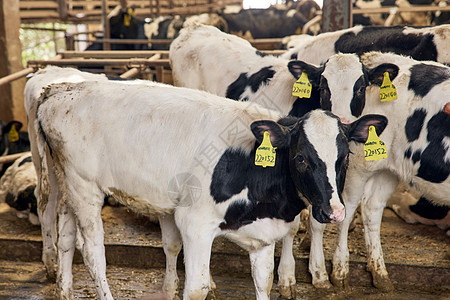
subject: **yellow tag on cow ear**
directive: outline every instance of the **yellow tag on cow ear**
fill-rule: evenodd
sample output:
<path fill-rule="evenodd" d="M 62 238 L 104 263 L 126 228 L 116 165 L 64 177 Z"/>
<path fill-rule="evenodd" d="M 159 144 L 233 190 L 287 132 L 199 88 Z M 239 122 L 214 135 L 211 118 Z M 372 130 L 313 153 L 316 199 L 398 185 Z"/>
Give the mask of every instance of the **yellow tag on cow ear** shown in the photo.
<path fill-rule="evenodd" d="M 19 140 L 19 135 L 14 124 L 11 127 L 10 132 L 9 130 L 8 137 L 10 142 L 15 142 Z"/>
<path fill-rule="evenodd" d="M 309 98 L 311 97 L 311 93 L 312 87 L 307 74 L 303 71 L 299 79 L 294 83 L 293 88 L 292 95 L 301 98 Z"/>
<path fill-rule="evenodd" d="M 368 138 L 364 145 L 365 160 L 368 161 L 378 161 L 378 160 L 387 158 L 387 151 L 385 143 L 378 137 L 374 126 L 370 126 L 369 129 L 369 133 Z"/>
<path fill-rule="evenodd" d="M 380 89 L 380 96 L 381 102 L 396 100 L 397 98 L 397 92 L 396 88 L 392 83 L 389 77 L 389 73 L 385 72 L 383 77 L 383 81 L 381 86 Z"/>
<path fill-rule="evenodd" d="M 264 168 L 268 166 L 273 167 L 275 164 L 276 156 L 276 152 L 270 141 L 270 134 L 267 130 L 266 132 L 265 130 L 263 140 L 261 144 L 257 149 L 255 155 L 255 165 L 259 166 L 263 166 Z"/>
<path fill-rule="evenodd" d="M 128 27 L 130 26 L 131 16 L 129 14 L 125 14 L 124 17 L 124 26 Z"/>

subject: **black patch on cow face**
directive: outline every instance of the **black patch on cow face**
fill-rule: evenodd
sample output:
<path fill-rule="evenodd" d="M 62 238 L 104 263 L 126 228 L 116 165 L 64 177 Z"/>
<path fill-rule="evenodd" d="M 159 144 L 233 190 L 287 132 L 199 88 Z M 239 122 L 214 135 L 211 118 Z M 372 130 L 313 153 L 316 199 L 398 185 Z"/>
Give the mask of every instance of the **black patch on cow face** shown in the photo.
<path fill-rule="evenodd" d="M 394 26 L 390 27 L 372 26 L 366 26 L 361 31 L 356 34 L 352 32 L 344 33 L 335 43 L 335 52 L 350 53 L 355 53 L 360 54 L 371 51 L 392 52 L 409 56 L 417 60 L 437 60 L 437 51 L 436 46 L 433 41 L 434 35 L 430 34 L 403 34 L 404 26 Z"/>
<path fill-rule="evenodd" d="M 331 98 L 331 93 L 329 88 L 327 79 L 323 76 L 322 75 L 320 82 L 320 105 L 322 109 L 329 111 L 331 111 L 332 107 Z"/>
<path fill-rule="evenodd" d="M 423 97 L 435 86 L 449 79 L 450 77 L 450 72 L 447 68 L 438 66 L 423 64 L 416 64 L 410 68 L 411 74 L 410 81 L 408 87 L 408 89 L 412 90 L 416 95 Z"/>
<path fill-rule="evenodd" d="M 293 104 L 293 106 L 290 112 L 289 111 L 289 115 L 297 117 L 301 117 L 305 115 L 307 113 L 313 110 L 320 108 L 320 92 L 318 88 L 316 88 L 313 84 L 313 87 L 311 91 L 311 97 L 309 98 L 297 98 Z"/>
<path fill-rule="evenodd" d="M 291 53 L 290 60 L 297 60 L 298 58 L 298 53 L 296 52 L 292 54 Z"/>
<path fill-rule="evenodd" d="M 364 74 L 363 76 L 362 74 L 359 79 L 355 82 L 353 89 L 353 97 L 350 104 L 350 107 L 352 115 L 357 118 L 361 115 L 363 110 L 365 106 L 365 91 L 367 83 L 366 83 Z"/>
<path fill-rule="evenodd" d="M 21 161 L 18 166 L 19 167 L 25 164 L 26 163 L 32 162 L 32 161 L 31 157 L 27 157 Z"/>
<path fill-rule="evenodd" d="M 412 142 L 418 139 L 420 135 L 424 122 L 426 115 L 426 111 L 423 109 L 416 109 L 412 115 L 408 117 L 405 127 L 405 132 L 408 142 Z"/>
<path fill-rule="evenodd" d="M 427 219 L 438 220 L 442 219 L 446 217 L 450 208 L 449 206 L 443 206 L 435 205 L 432 203 L 427 199 L 423 197 L 421 197 L 417 203 L 409 206 L 410 210 L 416 214 L 422 217 Z"/>
<path fill-rule="evenodd" d="M 246 73 L 241 73 L 239 77 L 233 83 L 228 86 L 226 93 L 226 98 L 232 99 L 235 100 L 240 100 L 240 98 L 242 94 L 247 86 L 248 79 Z"/>
<path fill-rule="evenodd" d="M 450 162 L 444 160 L 447 151 L 442 143 L 444 137 L 450 138 L 450 115 L 448 115 L 442 111 L 440 111 L 429 120 L 427 127 L 428 132 L 427 139 L 429 143 L 422 153 L 420 160 L 420 166 L 418 170 L 417 176 L 425 180 L 435 183 L 440 183 L 446 180 L 450 173 Z"/>
<path fill-rule="evenodd" d="M 252 92 L 256 93 L 262 84 L 267 85 L 273 77 L 275 73 L 271 66 L 263 68 L 257 72 L 248 77 L 247 73 L 241 73 L 239 77 L 232 83 L 227 87 L 226 97 L 232 99 L 237 100 L 241 100 L 242 95 L 247 87 L 251 88 Z"/>

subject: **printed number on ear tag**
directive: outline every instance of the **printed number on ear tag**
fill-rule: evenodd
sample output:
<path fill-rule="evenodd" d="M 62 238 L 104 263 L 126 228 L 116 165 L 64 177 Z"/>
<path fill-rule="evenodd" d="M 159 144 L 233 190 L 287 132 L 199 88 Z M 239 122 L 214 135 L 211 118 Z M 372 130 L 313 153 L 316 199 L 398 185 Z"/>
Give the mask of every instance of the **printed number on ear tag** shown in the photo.
<path fill-rule="evenodd" d="M 387 158 L 387 151 L 385 143 L 381 140 L 378 137 L 374 126 L 370 126 L 369 129 L 369 133 L 368 138 L 364 145 L 365 160 L 368 161 L 378 161 L 378 160 Z"/>
<path fill-rule="evenodd" d="M 292 95 L 301 98 L 309 98 L 311 97 L 311 93 L 312 87 L 307 74 L 303 71 L 299 79 L 294 83 L 293 88 Z"/>
<path fill-rule="evenodd" d="M 396 100 L 397 98 L 397 92 L 396 88 L 392 83 L 389 77 L 389 73 L 385 72 L 383 77 L 383 81 L 381 86 L 380 89 L 380 96 L 381 102 Z"/>
<path fill-rule="evenodd" d="M 261 144 L 257 149 L 255 155 L 255 165 L 259 166 L 263 166 L 264 168 L 268 166 L 273 167 L 275 164 L 276 156 L 276 152 L 270 141 L 270 135 L 268 131 L 265 131 L 264 134 L 263 140 Z"/>
<path fill-rule="evenodd" d="M 9 141 L 11 142 L 15 142 L 19 140 L 19 135 L 16 129 L 15 125 L 12 125 L 12 126 L 8 134 Z"/>

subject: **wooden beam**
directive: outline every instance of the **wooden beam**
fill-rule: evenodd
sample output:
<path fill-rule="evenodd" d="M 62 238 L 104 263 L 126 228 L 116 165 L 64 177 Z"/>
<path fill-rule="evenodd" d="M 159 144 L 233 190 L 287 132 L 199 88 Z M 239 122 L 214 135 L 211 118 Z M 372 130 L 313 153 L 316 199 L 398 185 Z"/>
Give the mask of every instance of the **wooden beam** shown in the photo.
<path fill-rule="evenodd" d="M 0 78 L 23 70 L 22 59 L 21 55 L 22 51 L 19 36 L 20 23 L 19 8 L 19 0 L 11 0 L 7 1 L 0 1 L 0 63 Z M 27 119 L 24 107 L 24 100 L 23 93 L 26 81 L 24 78 L 0 86 L 0 120 L 6 121 L 17 120 L 27 126 Z"/>

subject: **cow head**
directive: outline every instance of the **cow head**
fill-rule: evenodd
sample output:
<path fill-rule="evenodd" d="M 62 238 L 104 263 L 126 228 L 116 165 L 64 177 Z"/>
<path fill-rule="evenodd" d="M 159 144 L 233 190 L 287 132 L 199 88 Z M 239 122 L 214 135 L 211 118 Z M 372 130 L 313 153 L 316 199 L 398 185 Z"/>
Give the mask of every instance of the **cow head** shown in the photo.
<path fill-rule="evenodd" d="M 345 210 L 341 198 L 341 193 L 344 185 L 349 153 L 348 141 L 352 140 L 361 143 L 367 140 L 369 126 L 374 125 L 378 133 L 382 132 L 387 124 L 387 119 L 379 115 L 368 115 L 350 124 L 342 124 L 337 117 L 328 112 L 320 110 L 314 110 L 301 118 L 289 117 L 282 119 L 278 122 L 268 121 L 255 121 L 251 126 L 252 131 L 258 141 L 261 142 L 265 131 L 269 132 L 272 145 L 281 151 L 285 150 L 288 154 L 288 162 L 290 175 L 301 198 L 307 203 L 312 204 L 312 210 L 314 218 L 321 223 L 336 223 L 342 221 L 345 216 Z"/>
<path fill-rule="evenodd" d="M 342 122 L 349 123 L 356 120 L 362 113 L 365 106 L 365 93 L 366 87 L 372 84 L 381 85 L 384 72 L 388 72 L 392 81 L 398 75 L 398 66 L 391 64 L 383 64 L 373 69 L 368 69 L 362 64 L 358 55 L 354 54 L 344 54 L 340 53 L 331 56 L 323 66 L 319 67 L 314 66 L 301 61 L 290 61 L 288 67 L 294 77 L 299 78 L 302 72 L 308 73 L 313 88 L 320 90 L 320 105 L 322 109 L 331 111 L 335 114 L 340 117 Z"/>

